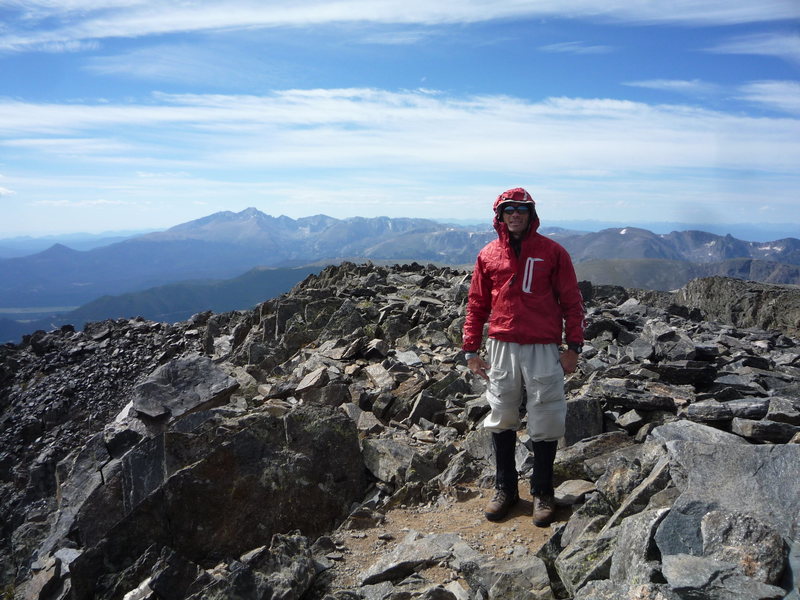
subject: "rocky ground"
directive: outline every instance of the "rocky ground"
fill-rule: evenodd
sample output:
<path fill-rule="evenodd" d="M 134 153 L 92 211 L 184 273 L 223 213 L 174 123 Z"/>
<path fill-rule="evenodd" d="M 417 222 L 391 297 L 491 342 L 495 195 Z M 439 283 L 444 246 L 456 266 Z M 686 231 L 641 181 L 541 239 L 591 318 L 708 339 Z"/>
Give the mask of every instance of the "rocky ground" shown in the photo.
<path fill-rule="evenodd" d="M 280 598 L 314 599 L 657 598 L 799 598 L 800 482 L 795 474 L 800 455 L 800 348 L 791 311 L 765 322 L 770 307 L 796 305 L 796 290 L 706 280 L 671 295 L 581 284 L 588 310 L 586 347 L 578 372 L 568 378 L 568 431 L 557 456 L 559 522 L 544 530 L 531 525 L 529 493 L 521 484 L 522 502 L 504 523 L 487 523 L 481 514 L 492 488 L 490 443 L 478 424 L 486 411 L 481 385 L 467 370 L 459 350 L 469 273 L 450 268 L 342 264 L 310 277 L 289 293 L 248 311 L 199 315 L 176 325 L 126 319 L 33 334 L 20 344 L 0 346 L 0 564 L 7 589 L 18 598 Z M 530 473 L 526 433 L 518 432 L 517 458 L 523 482 Z M 748 328 L 753 319 L 780 327 Z"/>

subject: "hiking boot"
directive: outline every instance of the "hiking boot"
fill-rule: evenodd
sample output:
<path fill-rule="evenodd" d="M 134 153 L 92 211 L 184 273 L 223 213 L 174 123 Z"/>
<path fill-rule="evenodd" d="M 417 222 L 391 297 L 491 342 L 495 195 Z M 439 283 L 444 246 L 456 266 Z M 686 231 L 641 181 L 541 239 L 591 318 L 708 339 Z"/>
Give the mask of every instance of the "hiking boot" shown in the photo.
<path fill-rule="evenodd" d="M 534 496 L 533 522 L 537 527 L 545 527 L 551 524 L 555 519 L 555 502 L 553 496 Z"/>
<path fill-rule="evenodd" d="M 491 521 L 498 521 L 503 519 L 508 513 L 511 508 L 518 502 L 519 498 L 518 493 L 511 493 L 498 489 L 492 499 L 485 508 L 484 513 L 486 518 Z"/>

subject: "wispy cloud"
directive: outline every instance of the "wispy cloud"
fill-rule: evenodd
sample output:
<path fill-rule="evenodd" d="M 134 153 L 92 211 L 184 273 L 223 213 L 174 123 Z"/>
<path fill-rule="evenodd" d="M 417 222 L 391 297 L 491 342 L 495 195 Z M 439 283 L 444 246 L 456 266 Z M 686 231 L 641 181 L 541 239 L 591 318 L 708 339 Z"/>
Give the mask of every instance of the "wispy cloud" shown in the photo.
<path fill-rule="evenodd" d="M 678 0 L 668 3 L 610 0 L 600 5 L 594 0 L 530 0 L 518 2 L 487 2 L 483 0 L 443 0 L 439 2 L 424 0 L 347 0 L 340 2 L 321 0 L 274 0 L 267 5 L 250 0 L 233 0 L 209 3 L 178 3 L 166 0 L 134 1 L 79 1 L 31 0 L 25 2 L 2 0 L 0 6 L 7 9 L 9 28 L 0 37 L 0 49 L 17 50 L 60 48 L 82 41 L 145 36 L 179 32 L 223 31 L 232 29 L 314 25 L 357 22 L 362 23 L 404 25 L 436 25 L 458 23 L 474 23 L 513 18 L 559 17 L 632 23 L 671 23 L 685 25 L 711 25 L 762 22 L 800 18 L 800 5 L 794 0 L 768 0 L 746 3 L 723 0 Z"/>
<path fill-rule="evenodd" d="M 689 80 L 659 79 L 625 82 L 624 85 L 671 92 L 687 95 L 707 95 L 717 93 L 721 90 L 719 85 L 697 79 Z"/>
<path fill-rule="evenodd" d="M 748 83 L 740 88 L 740 97 L 746 101 L 762 105 L 774 110 L 796 115 L 800 115 L 800 82 L 794 81 L 762 81 Z"/>
<path fill-rule="evenodd" d="M 14 191 L 4 187 L 0 187 L 0 198 L 8 196 L 15 194 L 15 192 Z"/>
<path fill-rule="evenodd" d="M 435 35 L 434 31 L 418 29 L 399 29 L 401 30 L 374 33 L 370 33 L 361 38 L 356 40 L 359 43 L 365 44 L 388 45 L 411 45 L 420 43 L 430 38 Z"/>
<path fill-rule="evenodd" d="M 2 183 L 18 193 L 5 202 L 59 201 L 73 207 L 92 201 L 99 212 L 122 211 L 106 201 L 124 202 L 152 226 L 161 206 L 168 206 L 184 219 L 204 216 L 208 210 L 268 204 L 271 214 L 328 213 L 335 207 L 335 216 L 376 215 L 402 216 L 428 205 L 430 216 L 445 217 L 452 210 L 432 197 L 446 188 L 465 215 L 484 214 L 486 199 L 513 183 L 534 185 L 549 219 L 569 217 L 571 213 L 604 214 L 609 218 L 644 219 L 655 210 L 666 215 L 678 205 L 716 207 L 726 219 L 744 219 L 753 198 L 769 198 L 773 219 L 796 213 L 796 190 L 800 182 L 800 119 L 727 113 L 681 105 L 650 105 L 639 102 L 559 97 L 536 102 L 502 95 L 460 96 L 429 90 L 396 92 L 371 88 L 282 90 L 262 95 L 157 94 L 140 103 L 53 104 L 0 101 L 0 143 L 16 149 L 3 160 L 14 175 Z M 760 90 L 762 101 L 769 89 L 752 87 L 748 90 L 753 99 Z M 47 163 L 47 177 L 36 169 Z M 627 208 L 612 208 L 620 201 Z"/>
<path fill-rule="evenodd" d="M 33 204 L 37 206 L 41 206 L 78 209 L 82 208 L 104 206 L 116 206 L 125 205 L 129 203 L 119 200 L 95 199 L 74 200 L 66 199 L 50 199 L 35 201 Z"/>
<path fill-rule="evenodd" d="M 504 96 L 453 97 L 421 91 L 393 92 L 375 89 L 320 89 L 312 90 L 287 90 L 262 96 L 222 95 L 156 95 L 157 105 L 142 104 L 54 105 L 0 101 L 0 129 L 9 144 L 32 151 L 63 152 L 75 137 L 75 160 L 92 160 L 92 152 L 105 149 L 133 165 L 152 157 L 156 141 L 169 137 L 171 146 L 161 149 L 158 159 L 210 168 L 385 168 L 402 164 L 410 169 L 437 166 L 475 171 L 573 169 L 578 165 L 609 171 L 672 168 L 741 168 L 795 172 L 800 149 L 800 121 L 749 117 L 675 105 L 653 106 L 636 102 L 596 99 L 554 98 L 538 103 Z M 751 98 L 771 92 L 774 102 L 779 90 L 762 85 L 748 89 Z M 753 143 L 763 146 L 757 154 L 750 151 Z M 780 92 L 791 95 L 792 86 L 782 86 Z"/>
<path fill-rule="evenodd" d="M 776 33 L 763 33 L 736 37 L 705 50 L 716 53 L 729 54 L 761 55 L 778 57 L 794 63 L 800 63 L 800 35 L 796 34 Z"/>
<path fill-rule="evenodd" d="M 81 138 L 73 137 L 69 138 L 43 137 L 41 138 L 23 138 L 4 140 L 0 140 L 0 146 L 12 147 L 21 150 L 31 150 L 45 154 L 65 155 L 75 157 L 79 156 L 86 157 L 93 156 L 97 157 L 106 156 L 111 153 L 118 154 L 131 149 L 129 145 L 119 141 L 96 138 Z"/>
<path fill-rule="evenodd" d="M 538 50 L 554 53 L 562 53 L 582 55 L 587 54 L 603 54 L 613 52 L 613 47 L 605 45 L 595 45 L 580 41 L 570 41 L 540 46 Z"/>
<path fill-rule="evenodd" d="M 89 57 L 84 69 L 95 74 L 129 77 L 150 81 L 164 81 L 175 83 L 196 84 L 200 83 L 211 84 L 223 82 L 230 84 L 239 84 L 272 78 L 280 79 L 280 68 L 273 63 L 268 66 L 256 58 L 230 48 L 218 48 L 213 45 L 202 47 L 185 44 L 161 44 L 154 46 L 150 46 L 115 55 Z"/>

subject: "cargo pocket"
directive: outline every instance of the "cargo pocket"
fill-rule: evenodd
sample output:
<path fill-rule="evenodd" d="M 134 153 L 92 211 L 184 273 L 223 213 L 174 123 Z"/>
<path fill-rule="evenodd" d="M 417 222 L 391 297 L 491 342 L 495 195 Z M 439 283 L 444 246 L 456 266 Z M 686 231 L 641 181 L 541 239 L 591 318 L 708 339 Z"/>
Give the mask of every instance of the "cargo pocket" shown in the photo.
<path fill-rule="evenodd" d="M 560 372 L 549 375 L 533 377 L 533 382 L 532 389 L 528 391 L 529 395 L 529 403 L 538 404 L 543 404 L 560 401 L 564 400 L 564 375 Z"/>
<path fill-rule="evenodd" d="M 519 412 L 520 402 L 519 390 L 517 390 L 513 373 L 502 369 L 491 369 L 489 373 L 490 381 L 487 387 L 486 399 L 491 410 L 483 422 L 483 427 L 496 432 L 511 429 L 515 430 L 519 428 L 520 422 Z"/>
<path fill-rule="evenodd" d="M 508 393 L 513 387 L 513 380 L 508 371 L 495 368 L 491 368 L 488 373 L 489 379 L 488 389 L 491 395 L 498 399 L 503 397 L 503 393 Z"/>
<path fill-rule="evenodd" d="M 532 389 L 528 391 L 528 432 L 533 441 L 555 440 L 563 436 L 565 432 L 566 404 L 564 393 L 564 377 L 560 372 L 555 374 L 533 378 Z"/>

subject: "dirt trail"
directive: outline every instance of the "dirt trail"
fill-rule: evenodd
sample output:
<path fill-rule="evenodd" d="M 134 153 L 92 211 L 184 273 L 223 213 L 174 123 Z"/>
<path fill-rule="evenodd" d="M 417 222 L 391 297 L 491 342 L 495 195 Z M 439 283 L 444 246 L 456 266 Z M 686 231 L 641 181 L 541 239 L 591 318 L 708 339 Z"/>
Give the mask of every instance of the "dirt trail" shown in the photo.
<path fill-rule="evenodd" d="M 456 533 L 474 549 L 484 554 L 507 560 L 526 551 L 533 555 L 549 538 L 553 529 L 536 527 L 532 519 L 532 500 L 526 485 L 520 483 L 520 501 L 512 510 L 508 517 L 500 522 L 489 522 L 483 515 L 483 508 L 494 493 L 491 489 L 470 488 L 470 499 L 460 502 L 450 499 L 441 499 L 436 503 L 429 506 L 402 507 L 389 510 L 383 523 L 371 529 L 354 531 L 339 531 L 334 538 L 339 548 L 332 574 L 333 589 L 350 589 L 359 587 L 359 575 L 403 540 L 408 532 L 413 530 L 423 534 Z M 458 578 L 457 574 L 445 568 L 435 566 L 420 573 L 431 582 L 445 584 Z M 556 516 L 559 521 L 568 520 L 570 512 L 569 508 L 559 508 Z"/>

